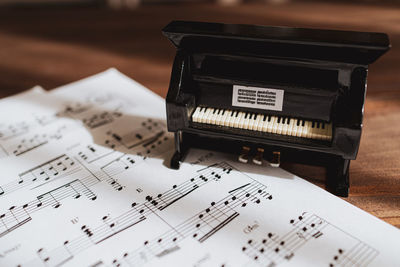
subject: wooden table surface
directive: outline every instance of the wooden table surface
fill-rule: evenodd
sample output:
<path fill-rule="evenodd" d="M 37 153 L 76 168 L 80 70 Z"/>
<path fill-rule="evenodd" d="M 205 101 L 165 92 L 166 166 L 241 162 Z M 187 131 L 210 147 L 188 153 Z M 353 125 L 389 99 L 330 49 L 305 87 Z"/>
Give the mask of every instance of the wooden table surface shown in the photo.
<path fill-rule="evenodd" d="M 162 96 L 166 96 L 175 49 L 161 34 L 160 29 L 171 20 L 176 19 L 269 25 L 275 25 L 387 32 L 391 38 L 392 50 L 370 67 L 363 135 L 357 160 L 352 162 L 350 170 L 351 184 L 349 202 L 395 226 L 400 228 L 400 90 L 400 8 L 392 6 L 385 7 L 342 4 L 317 4 L 308 2 L 277 5 L 250 4 L 231 7 L 223 7 L 210 4 L 192 5 L 144 5 L 133 11 L 114 11 L 103 8 L 82 8 L 10 9 L 0 9 L 0 97 L 7 96 L 27 89 L 35 85 L 40 85 L 49 89 L 92 75 L 111 67 L 115 67 Z M 284 168 L 318 185 L 323 186 L 324 170 L 316 167 L 308 167 L 292 164 L 284 164 Z"/>

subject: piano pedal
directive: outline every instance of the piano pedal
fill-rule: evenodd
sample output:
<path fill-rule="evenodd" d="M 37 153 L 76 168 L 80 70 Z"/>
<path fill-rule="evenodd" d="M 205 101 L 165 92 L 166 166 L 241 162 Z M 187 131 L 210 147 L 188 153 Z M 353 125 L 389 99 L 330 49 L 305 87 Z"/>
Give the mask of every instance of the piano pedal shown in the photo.
<path fill-rule="evenodd" d="M 263 160 L 263 156 L 264 150 L 263 148 L 257 148 L 257 152 L 254 158 L 253 159 L 253 163 L 257 165 L 262 165 Z"/>
<path fill-rule="evenodd" d="M 243 145 L 242 150 L 238 158 L 238 161 L 244 163 L 248 163 L 249 157 L 250 147 L 244 146 Z"/>
<path fill-rule="evenodd" d="M 278 152 L 274 151 L 273 153 L 273 157 L 269 164 L 270 164 L 271 167 L 279 167 L 280 165 L 280 152 Z"/>

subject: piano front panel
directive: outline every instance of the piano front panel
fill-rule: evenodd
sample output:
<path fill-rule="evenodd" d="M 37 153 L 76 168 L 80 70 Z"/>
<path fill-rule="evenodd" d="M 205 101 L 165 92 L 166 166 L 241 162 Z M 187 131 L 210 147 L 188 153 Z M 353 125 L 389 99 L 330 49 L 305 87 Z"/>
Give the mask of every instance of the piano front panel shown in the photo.
<path fill-rule="evenodd" d="M 275 134 L 279 135 L 326 141 L 331 141 L 332 137 L 332 124 L 330 123 L 321 122 L 306 120 L 295 118 L 283 117 L 251 112 L 245 112 L 228 109 L 222 109 L 207 107 L 203 107 L 197 106 L 192 115 L 192 122 L 208 125 L 224 126 L 226 127 Z"/>

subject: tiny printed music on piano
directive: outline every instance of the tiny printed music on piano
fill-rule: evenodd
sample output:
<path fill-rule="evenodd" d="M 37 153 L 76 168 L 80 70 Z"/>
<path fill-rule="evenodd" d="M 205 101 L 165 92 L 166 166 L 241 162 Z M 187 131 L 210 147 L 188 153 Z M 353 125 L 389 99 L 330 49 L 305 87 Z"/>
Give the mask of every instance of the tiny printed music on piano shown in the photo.
<path fill-rule="evenodd" d="M 177 50 L 173 65 L 169 89 L 166 100 L 168 130 L 174 132 L 176 151 L 171 160 L 171 167 L 177 170 L 191 146 L 237 154 L 239 161 L 246 163 L 251 159 L 256 164 L 262 165 L 263 160 L 269 161 L 272 166 L 278 166 L 283 161 L 323 166 L 327 168 L 327 188 L 336 195 L 348 197 L 350 161 L 356 158 L 360 143 L 368 66 L 390 49 L 389 37 L 383 33 L 377 33 L 244 25 L 179 21 L 173 21 L 163 29 L 163 34 L 176 46 Z"/>

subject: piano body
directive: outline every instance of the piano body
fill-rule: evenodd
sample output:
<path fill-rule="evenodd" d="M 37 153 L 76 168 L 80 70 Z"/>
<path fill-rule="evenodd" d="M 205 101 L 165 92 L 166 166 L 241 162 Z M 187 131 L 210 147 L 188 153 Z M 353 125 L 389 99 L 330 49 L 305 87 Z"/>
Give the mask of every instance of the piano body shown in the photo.
<path fill-rule="evenodd" d="M 382 33 L 371 33 L 279 27 L 272 27 L 179 21 L 173 21 L 163 29 L 163 34 L 178 48 L 173 65 L 169 89 L 166 100 L 168 130 L 175 133 L 176 152 L 171 160 L 171 167 L 177 169 L 191 146 L 237 154 L 239 161 L 247 163 L 250 159 L 256 164 L 262 164 L 263 160 L 269 161 L 272 166 L 278 166 L 283 161 L 325 166 L 327 170 L 327 188 L 336 195 L 347 196 L 349 188 L 349 161 L 355 159 L 359 148 L 362 126 L 368 64 L 372 63 L 390 48 L 388 36 Z"/>

